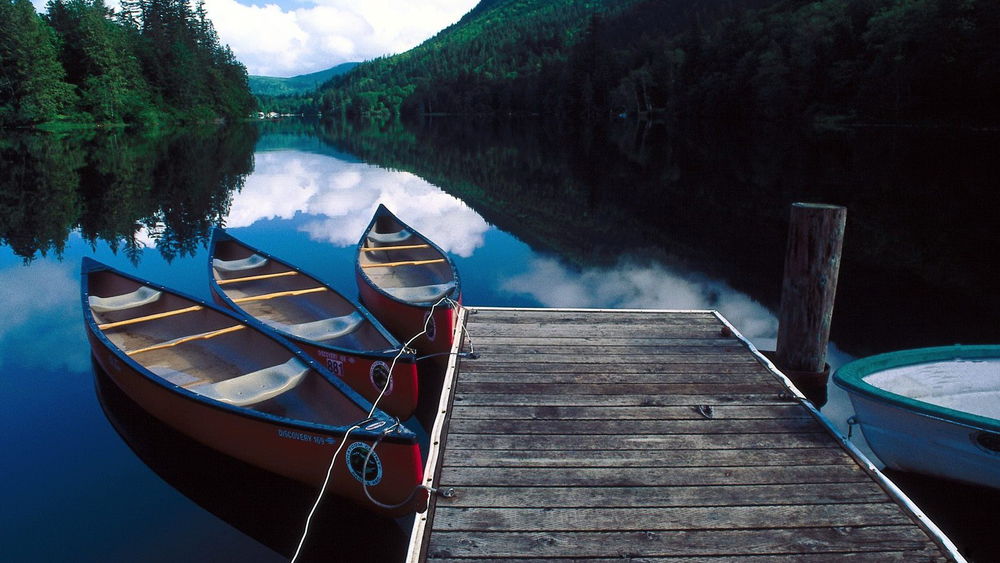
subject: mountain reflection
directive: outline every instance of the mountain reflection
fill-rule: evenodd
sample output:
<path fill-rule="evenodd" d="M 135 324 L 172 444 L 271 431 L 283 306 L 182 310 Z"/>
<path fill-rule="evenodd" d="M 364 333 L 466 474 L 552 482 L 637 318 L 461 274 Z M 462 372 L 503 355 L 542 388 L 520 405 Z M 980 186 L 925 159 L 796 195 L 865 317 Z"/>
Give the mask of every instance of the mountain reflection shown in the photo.
<path fill-rule="evenodd" d="M 328 242 L 340 246 L 355 245 L 379 203 L 383 203 L 409 223 L 433 240 L 446 251 L 466 258 L 484 243 L 484 233 L 490 228 L 485 220 L 460 200 L 413 174 L 344 160 L 321 154 L 291 150 L 256 153 L 254 173 L 248 177 L 242 190 L 234 195 L 225 224 L 232 228 L 249 226 L 258 221 L 270 219 L 290 220 L 300 214 L 307 216 L 298 228 L 308 233 L 313 240 Z"/>

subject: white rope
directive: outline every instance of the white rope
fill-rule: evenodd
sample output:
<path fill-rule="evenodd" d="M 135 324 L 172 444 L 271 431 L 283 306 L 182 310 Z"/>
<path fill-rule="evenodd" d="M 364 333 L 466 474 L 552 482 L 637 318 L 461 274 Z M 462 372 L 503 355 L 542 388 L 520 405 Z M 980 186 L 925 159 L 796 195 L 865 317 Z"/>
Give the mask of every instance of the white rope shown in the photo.
<path fill-rule="evenodd" d="M 318 507 L 328 485 L 331 479 L 332 472 L 335 462 L 344 446 L 351 432 L 360 428 L 363 423 L 368 421 L 361 421 L 349 428 L 345 433 L 341 442 L 330 461 L 322 487 L 307 517 L 305 524 L 304 529 L 295 552 L 290 561 L 294 563 L 299 556 L 308 534 L 311 521 Z"/>
<path fill-rule="evenodd" d="M 426 334 L 435 308 L 443 303 L 448 303 L 457 309 L 461 305 L 447 297 L 443 297 L 432 306 L 424 323 L 423 330 L 412 337 L 401 347 L 391 363 L 386 381 L 371 408 L 366 419 L 357 423 L 348 429 L 331 459 L 323 484 L 307 517 L 305 525 L 296 550 L 290 562 L 295 563 L 308 535 L 311 521 L 324 495 L 330 481 L 333 468 L 351 432 L 360 428 L 364 424 L 372 419 L 379 403 L 391 384 L 394 367 L 399 359 L 416 339 Z M 362 487 L 368 499 L 374 504 L 384 509 L 392 509 L 400 507 L 409 502 L 420 488 L 432 492 L 431 488 L 421 484 L 414 488 L 409 497 L 397 505 L 386 505 L 374 499 L 369 492 L 365 475 L 368 463 L 376 448 L 385 436 L 393 431 L 402 424 L 397 418 L 395 423 L 382 432 L 370 448 L 360 471 Z"/>

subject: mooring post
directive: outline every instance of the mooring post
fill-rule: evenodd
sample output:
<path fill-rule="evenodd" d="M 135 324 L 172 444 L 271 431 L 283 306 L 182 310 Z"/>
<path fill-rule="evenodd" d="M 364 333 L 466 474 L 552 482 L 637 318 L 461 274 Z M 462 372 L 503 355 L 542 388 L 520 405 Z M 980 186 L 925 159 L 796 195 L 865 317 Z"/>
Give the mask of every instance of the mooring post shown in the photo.
<path fill-rule="evenodd" d="M 826 403 L 826 384 L 829 371 L 826 358 L 846 222 L 846 207 L 823 204 L 796 203 L 792 205 L 784 269 L 775 360 L 777 365 L 818 407 Z"/>

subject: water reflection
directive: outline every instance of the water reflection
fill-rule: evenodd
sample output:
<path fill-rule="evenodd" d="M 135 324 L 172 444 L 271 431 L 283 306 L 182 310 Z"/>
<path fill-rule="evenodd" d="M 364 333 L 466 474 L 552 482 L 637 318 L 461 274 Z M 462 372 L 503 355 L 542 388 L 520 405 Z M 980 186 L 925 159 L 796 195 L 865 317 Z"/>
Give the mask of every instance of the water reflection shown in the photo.
<path fill-rule="evenodd" d="M 240 193 L 234 195 L 226 221 L 229 228 L 245 227 L 266 219 L 291 219 L 300 213 L 309 217 L 298 228 L 308 233 L 313 240 L 326 241 L 338 246 L 355 245 L 379 203 L 383 203 L 446 250 L 459 256 L 466 257 L 483 245 L 483 235 L 489 227 L 486 222 L 463 202 L 411 173 L 395 171 L 309 152 L 287 150 L 259 153 L 255 157 L 255 173 L 249 177 Z"/>
<path fill-rule="evenodd" d="M 295 552 L 307 514 L 315 499 L 316 490 L 263 471 L 221 454 L 194 441 L 153 418 L 122 392 L 98 366 L 94 363 L 95 385 L 99 400 L 109 421 L 135 454 L 164 481 L 209 512 L 286 558 Z M 332 496 L 320 505 L 310 526 L 311 531 L 300 555 L 299 561 L 400 561 L 407 546 L 410 521 L 380 517 Z M 253 560 L 284 560 L 257 552 Z"/>
<path fill-rule="evenodd" d="M 89 353 L 82 348 L 67 346 L 67 343 L 81 341 L 80 326 L 64 319 L 79 317 L 79 301 L 73 297 L 79 295 L 79 283 L 74 265 L 42 261 L 28 269 L 18 264 L 0 270 L 0 301 L 3 305 L 3 323 L 0 323 L 0 351 L 0 369 L 6 369 L 14 359 L 19 366 L 74 371 L 82 371 L 87 367 Z"/>
<path fill-rule="evenodd" d="M 219 128 L 193 128 L 152 138 L 125 131 L 91 131 L 70 135 L 35 133 L 6 134 L 0 142 L 0 239 L 26 261 L 52 253 L 61 256 L 70 233 L 78 228 L 84 239 L 94 245 L 101 242 L 137 261 L 143 249 L 155 240 L 159 252 L 168 260 L 193 253 L 228 209 L 230 194 L 241 187 L 244 178 L 253 168 L 252 153 L 257 131 L 248 124 Z"/>
<path fill-rule="evenodd" d="M 718 310 L 758 347 L 764 349 L 773 349 L 777 333 L 777 319 L 773 313 L 746 295 L 733 289 L 723 282 L 677 271 L 660 264 L 640 264 L 631 260 L 622 260 L 617 266 L 609 268 L 594 267 L 575 270 L 551 258 L 538 258 L 532 261 L 528 272 L 507 279 L 502 286 L 507 291 L 532 295 L 544 307 L 560 307 L 704 310 Z"/>

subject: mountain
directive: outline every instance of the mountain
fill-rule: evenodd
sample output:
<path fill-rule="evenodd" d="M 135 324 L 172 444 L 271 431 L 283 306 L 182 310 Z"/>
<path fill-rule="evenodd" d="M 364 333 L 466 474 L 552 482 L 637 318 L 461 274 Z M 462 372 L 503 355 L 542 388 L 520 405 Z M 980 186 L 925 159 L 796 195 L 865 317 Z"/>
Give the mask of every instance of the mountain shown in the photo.
<path fill-rule="evenodd" d="M 554 115 L 582 124 L 624 115 L 673 115 L 747 120 L 803 120 L 835 126 L 842 121 L 983 124 L 1000 123 L 1000 106 L 993 101 L 1000 86 L 1000 53 L 994 42 L 1000 26 L 1000 3 L 957 0 L 724 0 L 483 0 L 459 21 L 409 52 L 369 61 L 323 86 L 313 102 L 324 115 L 416 115 L 442 113 L 507 115 L 532 114 Z"/>
<path fill-rule="evenodd" d="M 308 74 L 300 75 L 287 78 L 260 76 L 253 75 L 249 76 L 249 84 L 251 92 L 255 95 L 274 96 L 300 94 L 315 90 L 320 86 L 334 77 L 347 73 L 359 64 L 355 62 L 341 64 L 328 69 Z"/>

